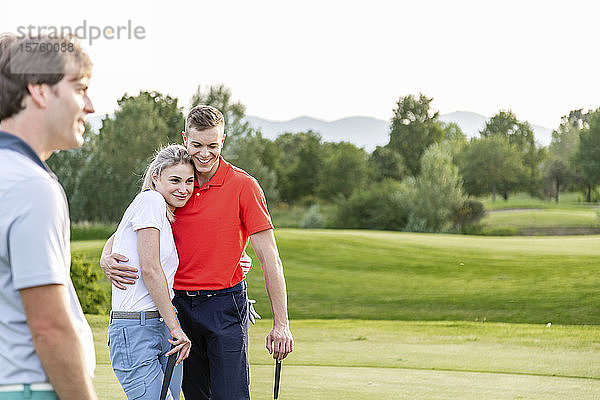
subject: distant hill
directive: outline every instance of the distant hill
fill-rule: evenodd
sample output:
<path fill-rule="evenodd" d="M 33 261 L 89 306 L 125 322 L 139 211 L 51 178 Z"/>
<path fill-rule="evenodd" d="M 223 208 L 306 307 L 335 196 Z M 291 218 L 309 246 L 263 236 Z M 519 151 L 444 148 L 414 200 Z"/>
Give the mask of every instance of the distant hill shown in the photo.
<path fill-rule="evenodd" d="M 439 120 L 446 122 L 455 122 L 469 138 L 478 136 L 478 134 L 484 127 L 489 118 L 476 113 L 464 111 L 457 111 L 451 113 L 440 115 Z M 552 129 L 537 125 L 531 125 L 534 132 L 535 139 L 538 145 L 547 146 L 550 144 L 552 135 Z"/>
<path fill-rule="evenodd" d="M 310 129 L 320 134 L 324 141 L 335 142 L 348 141 L 370 152 L 378 145 L 385 145 L 389 139 L 389 122 L 371 117 L 349 117 L 330 122 L 306 116 L 300 117 L 286 121 L 273 121 L 254 116 L 246 116 L 245 120 L 249 122 L 251 126 L 262 131 L 263 136 L 270 139 L 274 139 L 282 133 L 291 132 L 291 133 L 304 132 Z M 468 138 L 475 137 L 484 126 L 488 118 L 476 113 L 464 111 L 458 111 L 440 115 L 439 120 L 445 122 L 454 122 L 461 128 Z M 546 146 L 550 143 L 552 130 L 538 125 L 532 125 L 536 141 L 539 145 Z M 90 115 L 88 119 L 93 131 L 98 132 L 102 124 L 103 115 Z M 114 114 L 109 117 L 114 118 Z"/>
<path fill-rule="evenodd" d="M 324 141 L 348 141 L 371 152 L 377 145 L 385 145 L 389 139 L 389 122 L 371 117 L 350 117 L 330 122 L 306 116 L 286 121 L 273 121 L 254 116 L 247 116 L 246 119 L 253 127 L 261 130 L 265 138 L 274 139 L 281 134 L 287 132 L 303 132 L 310 129 L 321 134 Z M 439 119 L 444 122 L 455 122 L 469 138 L 477 136 L 489 118 L 473 112 L 458 111 L 441 115 Z M 536 141 L 539 145 L 546 146 L 550 143 L 552 130 L 541 126 L 532 125 Z"/>
<path fill-rule="evenodd" d="M 385 145 L 388 141 L 389 122 L 370 117 L 351 117 L 329 122 L 309 117 L 301 117 L 286 121 L 272 121 L 253 116 L 247 116 L 245 119 L 255 128 L 260 129 L 264 137 L 274 139 L 281 134 L 288 132 L 293 133 L 304 132 L 310 129 L 320 134 L 324 141 L 336 142 L 347 141 L 364 148 L 369 151 L 374 150 L 377 145 Z"/>
<path fill-rule="evenodd" d="M 440 115 L 438 120 L 448 123 L 456 123 L 466 135 L 469 138 L 478 136 L 478 134 L 484 127 L 488 119 L 488 118 L 482 115 L 475 113 L 463 111 L 457 111 L 451 113 Z"/>

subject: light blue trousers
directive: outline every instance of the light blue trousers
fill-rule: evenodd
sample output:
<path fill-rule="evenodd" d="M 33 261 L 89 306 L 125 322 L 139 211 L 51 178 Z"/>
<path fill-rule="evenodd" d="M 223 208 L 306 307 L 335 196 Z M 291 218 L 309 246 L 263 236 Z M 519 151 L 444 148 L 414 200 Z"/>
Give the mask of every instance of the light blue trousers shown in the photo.
<path fill-rule="evenodd" d="M 22 400 L 26 399 L 37 400 L 60 400 L 54 391 L 32 391 L 29 384 L 25 384 L 25 388 L 23 391 L 13 392 L 0 392 L 0 400 Z"/>
<path fill-rule="evenodd" d="M 170 351 L 171 345 L 167 339 L 171 338 L 169 330 L 164 322 L 158 318 L 148 319 L 142 318 L 141 320 L 127 319 L 112 319 L 109 324 L 108 335 L 109 353 L 113 369 L 129 400 L 138 399 L 159 400 L 164 374 L 167 362 L 166 352 Z M 167 399 L 179 400 L 183 373 L 183 362 L 174 368 L 170 384 L 170 396 L 167 394 Z"/>

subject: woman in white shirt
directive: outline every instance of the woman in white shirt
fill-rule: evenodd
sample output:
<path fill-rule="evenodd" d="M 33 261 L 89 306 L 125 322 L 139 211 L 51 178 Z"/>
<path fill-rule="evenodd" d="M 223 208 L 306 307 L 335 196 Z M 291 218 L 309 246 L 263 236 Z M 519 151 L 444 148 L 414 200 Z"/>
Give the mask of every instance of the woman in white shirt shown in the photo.
<path fill-rule="evenodd" d="M 170 145 L 159 151 L 147 170 L 141 191 L 127 208 L 114 236 L 113 251 L 128 257 L 127 265 L 138 268 L 141 272 L 141 278 L 124 290 L 112 287 L 112 308 L 109 329 L 109 352 L 113 369 L 129 399 L 150 399 L 155 400 L 159 398 L 168 354 L 179 353 L 170 386 L 170 394 L 174 400 L 179 400 L 182 375 L 182 360 L 189 355 L 191 344 L 179 324 L 171 301 L 173 297 L 173 280 L 179 261 L 171 229 L 175 208 L 185 205 L 193 190 L 194 180 L 194 169 L 190 156 L 182 145 Z"/>

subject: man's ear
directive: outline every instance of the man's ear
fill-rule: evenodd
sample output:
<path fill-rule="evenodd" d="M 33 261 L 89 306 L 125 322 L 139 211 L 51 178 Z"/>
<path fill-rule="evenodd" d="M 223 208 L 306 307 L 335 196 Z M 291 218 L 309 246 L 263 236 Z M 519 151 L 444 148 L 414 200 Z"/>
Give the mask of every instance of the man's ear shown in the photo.
<path fill-rule="evenodd" d="M 187 138 L 185 132 L 186 131 L 182 131 L 181 133 L 183 138 L 184 145 L 187 146 Z"/>
<path fill-rule="evenodd" d="M 221 143 L 223 146 L 226 136 L 226 135 L 227 134 L 223 133 L 223 137 Z"/>
<path fill-rule="evenodd" d="M 50 94 L 51 88 L 46 84 L 36 84 L 28 83 L 27 87 L 31 100 L 35 104 L 40 108 L 46 108 L 48 100 L 49 92 Z"/>

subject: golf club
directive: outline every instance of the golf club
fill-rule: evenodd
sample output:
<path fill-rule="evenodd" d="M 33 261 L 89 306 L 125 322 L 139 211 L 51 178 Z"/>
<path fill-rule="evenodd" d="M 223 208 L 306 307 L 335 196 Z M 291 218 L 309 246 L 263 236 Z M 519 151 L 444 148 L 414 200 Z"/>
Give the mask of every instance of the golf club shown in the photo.
<path fill-rule="evenodd" d="M 281 361 L 276 360 L 275 371 L 274 393 L 274 399 L 278 399 L 279 390 L 281 373 Z"/>
<path fill-rule="evenodd" d="M 162 387 L 161 391 L 160 400 L 165 400 L 167 395 L 172 375 L 174 367 L 178 354 L 179 353 L 175 353 L 170 355 L 168 359 L 167 364 L 164 375 Z M 172 349 L 176 346 L 172 345 L 171 348 Z M 176 341 L 178 339 L 172 338 Z"/>

